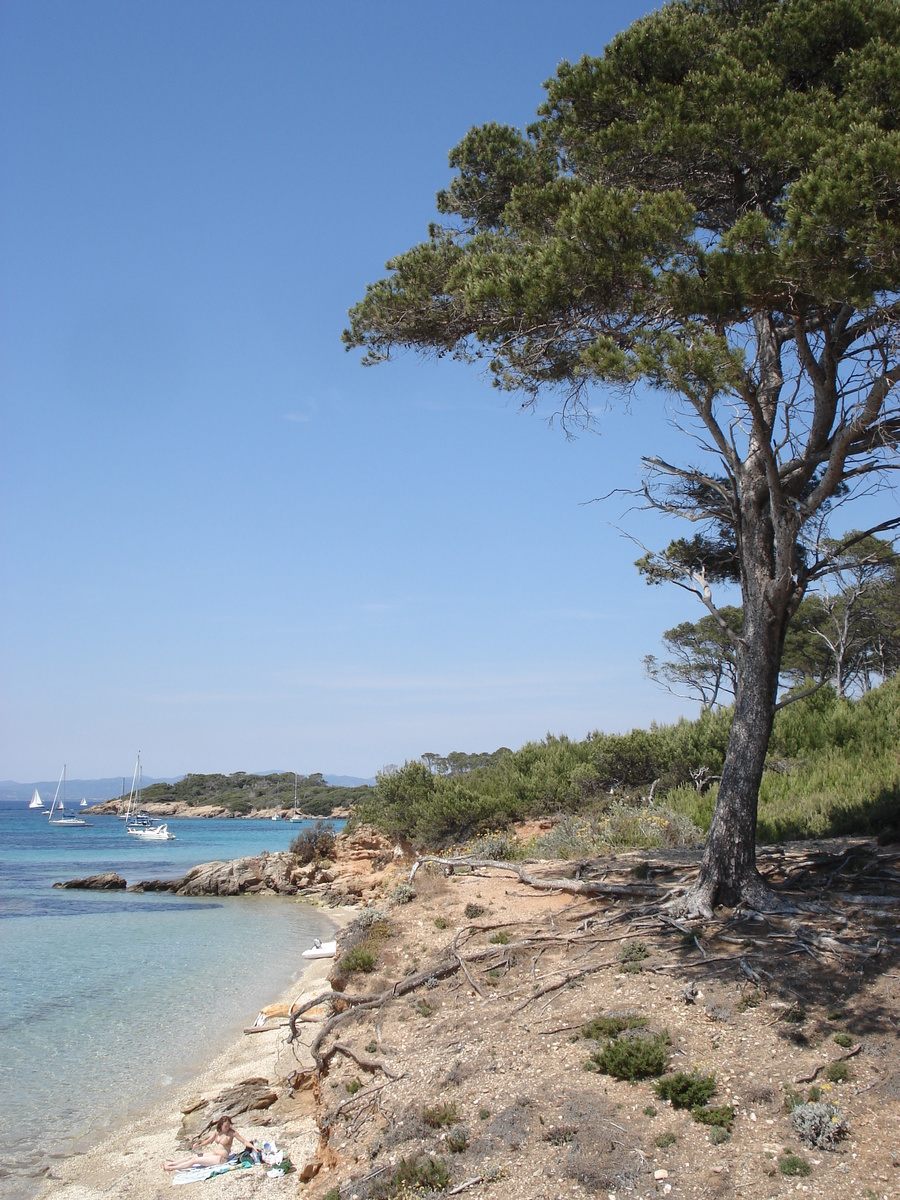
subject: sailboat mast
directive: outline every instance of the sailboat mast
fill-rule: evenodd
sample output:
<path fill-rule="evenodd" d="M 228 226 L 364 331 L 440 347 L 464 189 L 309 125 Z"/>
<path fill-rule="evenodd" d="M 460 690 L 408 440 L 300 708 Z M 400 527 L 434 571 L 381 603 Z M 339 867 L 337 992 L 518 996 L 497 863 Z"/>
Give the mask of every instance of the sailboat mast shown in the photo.
<path fill-rule="evenodd" d="M 65 764 L 58 782 L 54 797 L 48 817 L 48 819 L 52 816 L 58 799 L 60 788 L 62 784 L 65 771 Z"/>

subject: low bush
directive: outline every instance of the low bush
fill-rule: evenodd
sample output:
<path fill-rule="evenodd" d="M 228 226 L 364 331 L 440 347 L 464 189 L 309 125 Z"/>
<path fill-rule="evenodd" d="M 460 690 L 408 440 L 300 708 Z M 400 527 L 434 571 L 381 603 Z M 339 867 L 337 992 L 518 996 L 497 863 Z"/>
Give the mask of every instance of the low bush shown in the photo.
<path fill-rule="evenodd" d="M 361 943 L 354 946 L 341 956 L 338 966 L 341 971 L 348 973 L 370 973 L 375 970 L 377 963 L 377 953 L 370 947 L 365 944 Z"/>
<path fill-rule="evenodd" d="M 698 1073 L 676 1072 L 659 1080 L 653 1087 L 660 1099 L 670 1101 L 675 1108 L 690 1108 L 705 1105 L 716 1090 L 715 1075 L 702 1075 Z"/>
<path fill-rule="evenodd" d="M 580 1028 L 583 1036 L 597 1040 L 614 1038 L 624 1031 L 646 1027 L 649 1019 L 633 1014 L 626 1014 L 619 1016 L 598 1016 Z"/>
<path fill-rule="evenodd" d="M 848 1127 L 842 1111 L 830 1103 L 812 1102 L 796 1105 L 791 1114 L 791 1123 L 800 1141 L 811 1148 L 833 1150 L 838 1142 L 848 1134 Z"/>
<path fill-rule="evenodd" d="M 715 1107 L 704 1107 L 700 1105 L 696 1105 L 691 1108 L 691 1116 L 694 1121 L 701 1124 L 718 1127 L 730 1131 L 734 1118 L 734 1106 L 726 1105 Z"/>
<path fill-rule="evenodd" d="M 484 907 L 478 904 L 470 902 L 466 904 L 464 911 L 465 918 L 469 920 L 474 920 L 483 915 L 486 911 Z"/>
<path fill-rule="evenodd" d="M 780 1159 L 778 1164 L 781 1174 L 787 1177 L 804 1177 L 810 1175 L 812 1170 L 810 1163 L 804 1157 L 791 1153 L 785 1155 Z"/>
<path fill-rule="evenodd" d="M 848 1063 L 841 1061 L 835 1061 L 830 1064 L 825 1073 L 829 1082 L 836 1083 L 844 1082 L 851 1078 L 852 1071 Z"/>
<path fill-rule="evenodd" d="M 379 1180 L 372 1192 L 374 1200 L 388 1200 L 395 1196 L 407 1196 L 430 1191 L 445 1191 L 450 1183 L 450 1176 L 445 1160 L 426 1156 L 415 1156 L 408 1159 L 403 1158 L 387 1179 Z"/>
<path fill-rule="evenodd" d="M 591 1055 L 591 1062 L 600 1072 L 621 1080 L 632 1081 L 660 1076 L 665 1072 L 668 1064 L 668 1050 L 671 1040 L 667 1031 L 645 1036 L 636 1031 L 631 1036 L 614 1038 L 601 1051 Z"/>
<path fill-rule="evenodd" d="M 300 864 L 305 865 L 311 862 L 331 857 L 334 851 L 336 836 L 333 826 L 327 823 L 318 823 L 301 832 L 292 839 L 289 848 L 290 852 L 295 856 Z"/>
<path fill-rule="evenodd" d="M 447 1145 L 450 1151 L 454 1153 L 462 1153 L 467 1147 L 469 1143 L 469 1136 L 467 1127 L 462 1124 L 452 1127 L 447 1136 Z"/>
<path fill-rule="evenodd" d="M 638 941 L 632 941 L 624 944 L 619 953 L 618 960 L 623 966 L 626 972 L 638 973 L 641 969 L 639 964 L 649 957 L 649 951 L 645 943 Z"/>
<path fill-rule="evenodd" d="M 455 1100 L 437 1104 L 423 1109 L 422 1118 L 426 1125 L 436 1129 L 455 1125 L 459 1119 Z"/>
<path fill-rule="evenodd" d="M 834 1035 L 833 1040 L 837 1045 L 845 1049 L 850 1047 L 853 1043 L 853 1038 L 847 1032 L 839 1032 Z"/>
<path fill-rule="evenodd" d="M 515 836 L 502 832 L 486 834 L 474 840 L 469 847 L 469 854 L 478 859 L 498 861 L 514 861 L 525 857 L 525 848 Z"/>

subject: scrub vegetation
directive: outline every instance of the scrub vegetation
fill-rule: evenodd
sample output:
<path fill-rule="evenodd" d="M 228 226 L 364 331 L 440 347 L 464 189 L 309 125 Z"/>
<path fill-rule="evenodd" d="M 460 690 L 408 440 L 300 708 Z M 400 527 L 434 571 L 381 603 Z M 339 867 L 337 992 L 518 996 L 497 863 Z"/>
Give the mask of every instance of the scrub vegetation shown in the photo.
<path fill-rule="evenodd" d="M 376 785 L 356 806 L 355 813 L 390 835 L 433 847 L 457 845 L 479 837 L 481 846 L 499 843 L 498 833 L 518 821 L 553 815 L 553 827 L 520 850 L 537 856 L 568 858 L 630 846 L 674 846 L 699 843 L 710 825 L 730 728 L 731 709 L 721 709 L 670 725 L 656 725 L 622 735 L 591 734 L 582 741 L 554 736 L 491 756 L 478 756 L 479 765 L 461 766 L 444 772 L 419 759 L 379 776 Z M 758 832 L 761 841 L 863 834 L 899 838 L 900 764 L 895 750 L 900 741 L 900 678 L 895 677 L 857 699 L 839 697 L 828 687 L 781 710 L 776 716 L 760 792 Z M 504 857 L 513 857 L 506 837 Z"/>

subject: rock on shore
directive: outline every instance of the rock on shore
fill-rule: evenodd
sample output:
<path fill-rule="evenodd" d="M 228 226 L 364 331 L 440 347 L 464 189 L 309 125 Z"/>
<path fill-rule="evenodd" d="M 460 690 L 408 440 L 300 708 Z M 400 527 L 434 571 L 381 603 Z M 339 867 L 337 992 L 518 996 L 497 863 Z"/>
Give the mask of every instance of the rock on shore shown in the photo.
<path fill-rule="evenodd" d="M 376 899 L 382 895 L 388 883 L 394 883 L 395 865 L 404 852 L 374 830 L 363 826 L 349 835 L 338 834 L 332 859 L 300 864 L 295 856 L 287 851 L 206 863 L 191 868 L 184 876 L 174 879 L 139 881 L 128 886 L 128 892 L 161 892 L 184 896 L 235 896 L 245 894 L 282 895 L 312 894 L 330 904 L 343 904 Z M 106 890 L 126 888 L 126 881 L 113 872 L 54 884 L 55 887 Z"/>
<path fill-rule="evenodd" d="M 93 876 L 74 879 L 63 882 L 57 882 L 53 884 L 53 888 L 100 890 L 122 890 L 126 888 L 126 880 L 113 871 Z"/>

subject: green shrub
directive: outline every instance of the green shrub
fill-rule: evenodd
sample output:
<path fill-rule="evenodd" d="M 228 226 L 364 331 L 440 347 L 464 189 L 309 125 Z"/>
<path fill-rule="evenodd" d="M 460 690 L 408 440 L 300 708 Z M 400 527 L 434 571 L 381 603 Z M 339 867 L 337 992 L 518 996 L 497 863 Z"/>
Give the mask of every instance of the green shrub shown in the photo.
<path fill-rule="evenodd" d="M 342 955 L 338 964 L 339 969 L 347 973 L 370 973 L 375 970 L 377 963 L 377 954 L 367 945 L 362 943 L 354 946 Z"/>
<path fill-rule="evenodd" d="M 465 917 L 469 920 L 474 920 L 483 915 L 486 911 L 484 907 L 475 903 L 470 902 L 466 904 L 464 911 Z"/>
<path fill-rule="evenodd" d="M 450 1182 L 450 1175 L 444 1160 L 426 1156 L 417 1157 L 402 1160 L 386 1180 L 378 1182 L 372 1195 L 386 1200 L 396 1194 L 408 1195 L 411 1193 L 446 1190 Z"/>
<path fill-rule="evenodd" d="M 639 964 L 649 957 L 649 951 L 644 942 L 638 941 L 627 942 L 621 949 L 618 956 L 619 962 L 625 966 L 626 970 L 631 969 L 639 969 Z"/>
<path fill-rule="evenodd" d="M 830 1064 L 825 1073 L 828 1080 L 833 1083 L 845 1082 L 851 1078 L 852 1072 L 848 1063 L 841 1061 L 835 1061 Z"/>
<path fill-rule="evenodd" d="M 726 1105 L 715 1107 L 705 1107 L 696 1105 L 691 1108 L 691 1117 L 695 1122 L 706 1125 L 720 1127 L 730 1131 L 734 1118 L 734 1106 Z"/>
<path fill-rule="evenodd" d="M 435 1129 L 455 1125 L 459 1119 L 455 1100 L 448 1102 L 442 1102 L 433 1106 L 424 1108 L 422 1114 L 423 1121 L 428 1126 Z"/>
<path fill-rule="evenodd" d="M 714 1074 L 706 1076 L 695 1072 L 689 1074 L 680 1071 L 659 1080 L 653 1087 L 660 1099 L 670 1101 L 675 1108 L 692 1108 L 705 1105 L 717 1088 Z"/>
<path fill-rule="evenodd" d="M 843 1048 L 849 1048 L 853 1043 L 853 1039 L 851 1035 L 845 1032 L 839 1032 L 834 1035 L 833 1040 L 837 1045 Z"/>
<path fill-rule="evenodd" d="M 674 1133 L 668 1131 L 657 1135 L 654 1139 L 654 1144 L 660 1149 L 665 1149 L 672 1145 L 678 1140 Z"/>
<path fill-rule="evenodd" d="M 602 1016 L 595 1017 L 581 1028 L 583 1036 L 599 1040 L 607 1038 L 614 1038 L 624 1031 L 634 1029 L 646 1027 L 649 1019 L 633 1014 L 626 1014 L 612 1017 Z"/>
<path fill-rule="evenodd" d="M 790 1177 L 804 1177 L 810 1175 L 812 1170 L 810 1163 L 804 1157 L 792 1153 L 788 1153 L 781 1158 L 778 1164 L 780 1172 L 785 1176 Z"/>
<path fill-rule="evenodd" d="M 508 933 L 504 931 L 500 931 L 490 936 L 489 941 L 490 943 L 495 944 L 505 945 L 509 943 L 510 937 Z"/>
<path fill-rule="evenodd" d="M 667 1030 L 658 1034 L 647 1036 L 636 1035 L 624 1038 L 619 1037 L 611 1041 L 601 1051 L 591 1055 L 591 1061 L 600 1072 L 621 1080 L 633 1081 L 662 1075 L 668 1064 L 668 1050 L 671 1040 Z"/>
<path fill-rule="evenodd" d="M 434 923 L 435 927 L 439 930 L 443 930 L 447 928 L 449 923 L 446 918 L 440 917 L 434 919 Z"/>

